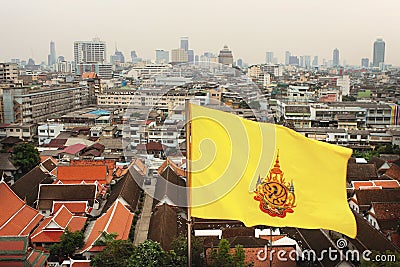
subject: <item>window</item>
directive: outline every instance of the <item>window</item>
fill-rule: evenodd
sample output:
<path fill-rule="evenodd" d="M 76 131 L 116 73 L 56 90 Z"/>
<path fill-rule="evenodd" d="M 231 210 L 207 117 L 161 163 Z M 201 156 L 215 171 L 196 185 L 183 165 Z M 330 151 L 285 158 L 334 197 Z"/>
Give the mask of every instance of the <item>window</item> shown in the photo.
<path fill-rule="evenodd" d="M 16 129 L 16 132 L 20 132 L 20 129 Z"/>
<path fill-rule="evenodd" d="M 41 133 L 45 133 L 47 131 L 43 130 L 38 131 Z"/>
<path fill-rule="evenodd" d="M 10 132 L 14 132 L 14 129 L 10 129 Z"/>
<path fill-rule="evenodd" d="M 24 128 L 23 131 L 24 132 L 29 132 L 29 129 Z"/>
<path fill-rule="evenodd" d="M 50 133 L 54 133 L 54 129 L 52 129 L 51 128 Z"/>

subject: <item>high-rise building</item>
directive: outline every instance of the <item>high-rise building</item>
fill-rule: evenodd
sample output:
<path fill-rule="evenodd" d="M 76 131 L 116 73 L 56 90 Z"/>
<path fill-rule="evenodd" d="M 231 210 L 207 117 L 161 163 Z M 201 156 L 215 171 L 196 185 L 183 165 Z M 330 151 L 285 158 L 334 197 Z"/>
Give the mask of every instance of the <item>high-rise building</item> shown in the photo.
<path fill-rule="evenodd" d="M 74 44 L 74 60 L 76 64 L 83 63 L 105 63 L 106 59 L 106 43 L 102 41 L 101 42 L 99 38 L 95 38 L 91 41 L 75 41 Z"/>
<path fill-rule="evenodd" d="M 369 66 L 369 59 L 367 58 L 362 58 L 361 61 L 361 66 L 364 68 L 368 68 Z"/>
<path fill-rule="evenodd" d="M 373 66 L 375 67 L 379 67 L 380 65 L 380 63 L 384 63 L 385 55 L 385 43 L 382 38 L 378 38 L 374 43 L 373 56 Z"/>
<path fill-rule="evenodd" d="M 189 48 L 189 44 L 188 37 L 181 37 L 180 42 L 180 48 L 187 52 L 188 52 Z"/>
<path fill-rule="evenodd" d="M 311 56 L 306 56 L 308 55 L 304 56 L 304 66 L 306 69 L 310 69 L 311 67 Z"/>
<path fill-rule="evenodd" d="M 119 52 L 116 48 L 114 55 L 111 55 L 110 58 L 110 63 L 113 65 L 119 63 L 124 63 L 125 61 L 125 59 L 123 54 L 120 50 Z"/>
<path fill-rule="evenodd" d="M 188 57 L 188 62 L 194 62 L 194 50 L 189 50 L 187 51 Z"/>
<path fill-rule="evenodd" d="M 291 52 L 290 51 L 286 51 L 285 54 L 285 65 L 289 65 L 290 63 Z"/>
<path fill-rule="evenodd" d="M 173 49 L 171 52 L 171 62 L 174 63 L 184 63 L 188 62 L 188 54 L 184 49 L 180 48 L 176 49 Z"/>
<path fill-rule="evenodd" d="M 54 66 L 52 65 L 56 64 L 56 57 L 55 44 L 52 40 L 50 43 L 50 54 L 48 56 L 48 65 L 50 66 Z"/>
<path fill-rule="evenodd" d="M 270 51 L 267 51 L 266 54 L 266 63 L 269 64 L 274 63 L 274 53 Z"/>
<path fill-rule="evenodd" d="M 169 51 L 163 50 L 158 49 L 157 51 L 156 49 L 156 64 L 165 64 L 169 63 Z"/>
<path fill-rule="evenodd" d="M 319 65 L 319 61 L 318 63 L 319 59 L 318 61 L 318 56 L 314 56 L 312 64 L 313 67 L 318 67 Z"/>
<path fill-rule="evenodd" d="M 290 65 L 299 66 L 299 58 L 296 56 L 290 56 L 288 61 L 288 65 Z"/>
<path fill-rule="evenodd" d="M 333 57 L 332 59 L 333 63 L 333 67 L 336 67 L 340 65 L 339 62 L 339 51 L 336 47 L 333 51 Z"/>
<path fill-rule="evenodd" d="M 131 53 L 131 57 L 132 63 L 136 64 L 137 63 L 142 61 L 142 58 L 138 57 L 138 56 L 135 50 L 132 50 Z"/>
<path fill-rule="evenodd" d="M 218 62 L 221 64 L 231 66 L 233 65 L 233 59 L 232 50 L 231 52 L 226 44 L 224 47 L 220 52 L 218 56 Z"/>

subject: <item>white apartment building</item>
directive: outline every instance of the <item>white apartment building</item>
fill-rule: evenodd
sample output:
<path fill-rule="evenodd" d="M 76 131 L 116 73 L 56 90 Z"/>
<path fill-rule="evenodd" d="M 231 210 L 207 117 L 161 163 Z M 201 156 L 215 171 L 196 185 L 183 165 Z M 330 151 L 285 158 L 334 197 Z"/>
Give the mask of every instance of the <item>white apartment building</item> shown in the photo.
<path fill-rule="evenodd" d="M 56 138 L 64 129 L 64 125 L 62 124 L 45 124 L 38 126 L 38 136 L 39 146 L 41 146 L 44 144 L 48 144 L 51 140 Z"/>
<path fill-rule="evenodd" d="M 75 41 L 74 44 L 74 61 L 76 64 L 83 63 L 105 63 L 106 59 L 106 43 L 97 38 L 95 38 L 91 41 Z"/>
<path fill-rule="evenodd" d="M 32 141 L 37 129 L 36 125 L 32 124 L 6 124 L 4 125 L 0 125 L 0 138 L 9 137 L 16 137 L 21 139 L 24 140 Z"/>

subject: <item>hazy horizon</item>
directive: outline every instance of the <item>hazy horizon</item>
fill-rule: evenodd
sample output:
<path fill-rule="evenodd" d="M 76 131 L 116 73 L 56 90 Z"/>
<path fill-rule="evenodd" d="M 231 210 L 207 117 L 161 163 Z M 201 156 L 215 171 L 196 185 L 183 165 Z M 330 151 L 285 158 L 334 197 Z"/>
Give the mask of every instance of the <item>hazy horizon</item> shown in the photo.
<path fill-rule="evenodd" d="M 331 61 L 333 49 L 338 48 L 340 52 L 340 60 L 352 65 L 360 65 L 361 58 L 366 57 L 372 61 L 373 43 L 378 37 L 382 37 L 386 43 L 385 63 L 400 66 L 400 37 L 398 33 L 400 26 L 399 12 L 400 8 L 400 1 L 396 0 L 379 1 L 361 0 L 327 2 L 318 0 L 309 0 L 297 1 L 293 0 L 271 1 L 252 0 L 237 2 L 224 0 L 216 1 L 207 0 L 190 2 L 181 0 L 135 2 L 128 0 L 107 1 L 103 0 L 71 1 L 61 0 L 56 1 L 44 0 L 28 1 L 16 0 L 3 3 L 0 13 L 3 23 L 0 32 L 2 39 L 0 54 L 0 61 L 8 61 L 12 58 L 26 60 L 31 56 L 38 64 L 42 61 L 47 62 L 50 40 L 55 42 L 57 56 L 62 55 L 68 60 L 73 60 L 73 42 L 98 37 L 107 43 L 107 62 L 117 46 L 124 54 L 126 60 L 130 61 L 130 50 L 136 50 L 138 56 L 147 59 L 155 59 L 155 49 L 169 50 L 179 47 L 179 39 L 183 36 L 189 37 L 189 48 L 195 50 L 195 54 L 199 55 L 207 51 L 217 53 L 227 44 L 232 51 L 235 59 L 242 58 L 246 63 L 264 63 L 266 51 L 273 51 L 279 62 L 283 62 L 286 49 L 296 56 L 304 55 L 319 56 L 320 65 L 323 58 Z"/>

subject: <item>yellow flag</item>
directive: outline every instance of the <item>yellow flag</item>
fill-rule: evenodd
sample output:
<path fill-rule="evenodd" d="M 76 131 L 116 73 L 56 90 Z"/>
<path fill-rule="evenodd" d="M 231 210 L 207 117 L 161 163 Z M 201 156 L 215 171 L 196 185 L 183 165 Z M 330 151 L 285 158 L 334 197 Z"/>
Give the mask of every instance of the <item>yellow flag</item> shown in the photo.
<path fill-rule="evenodd" d="M 242 221 L 246 226 L 263 225 L 281 227 L 287 226 L 312 229 L 323 228 L 340 232 L 352 238 L 356 237 L 356 221 L 347 203 L 346 186 L 346 170 L 347 162 L 352 153 L 351 149 L 309 139 L 294 131 L 282 126 L 246 120 L 235 115 L 190 104 L 190 114 L 191 120 L 189 158 L 189 179 L 191 216 L 208 219 L 229 219 Z"/>

